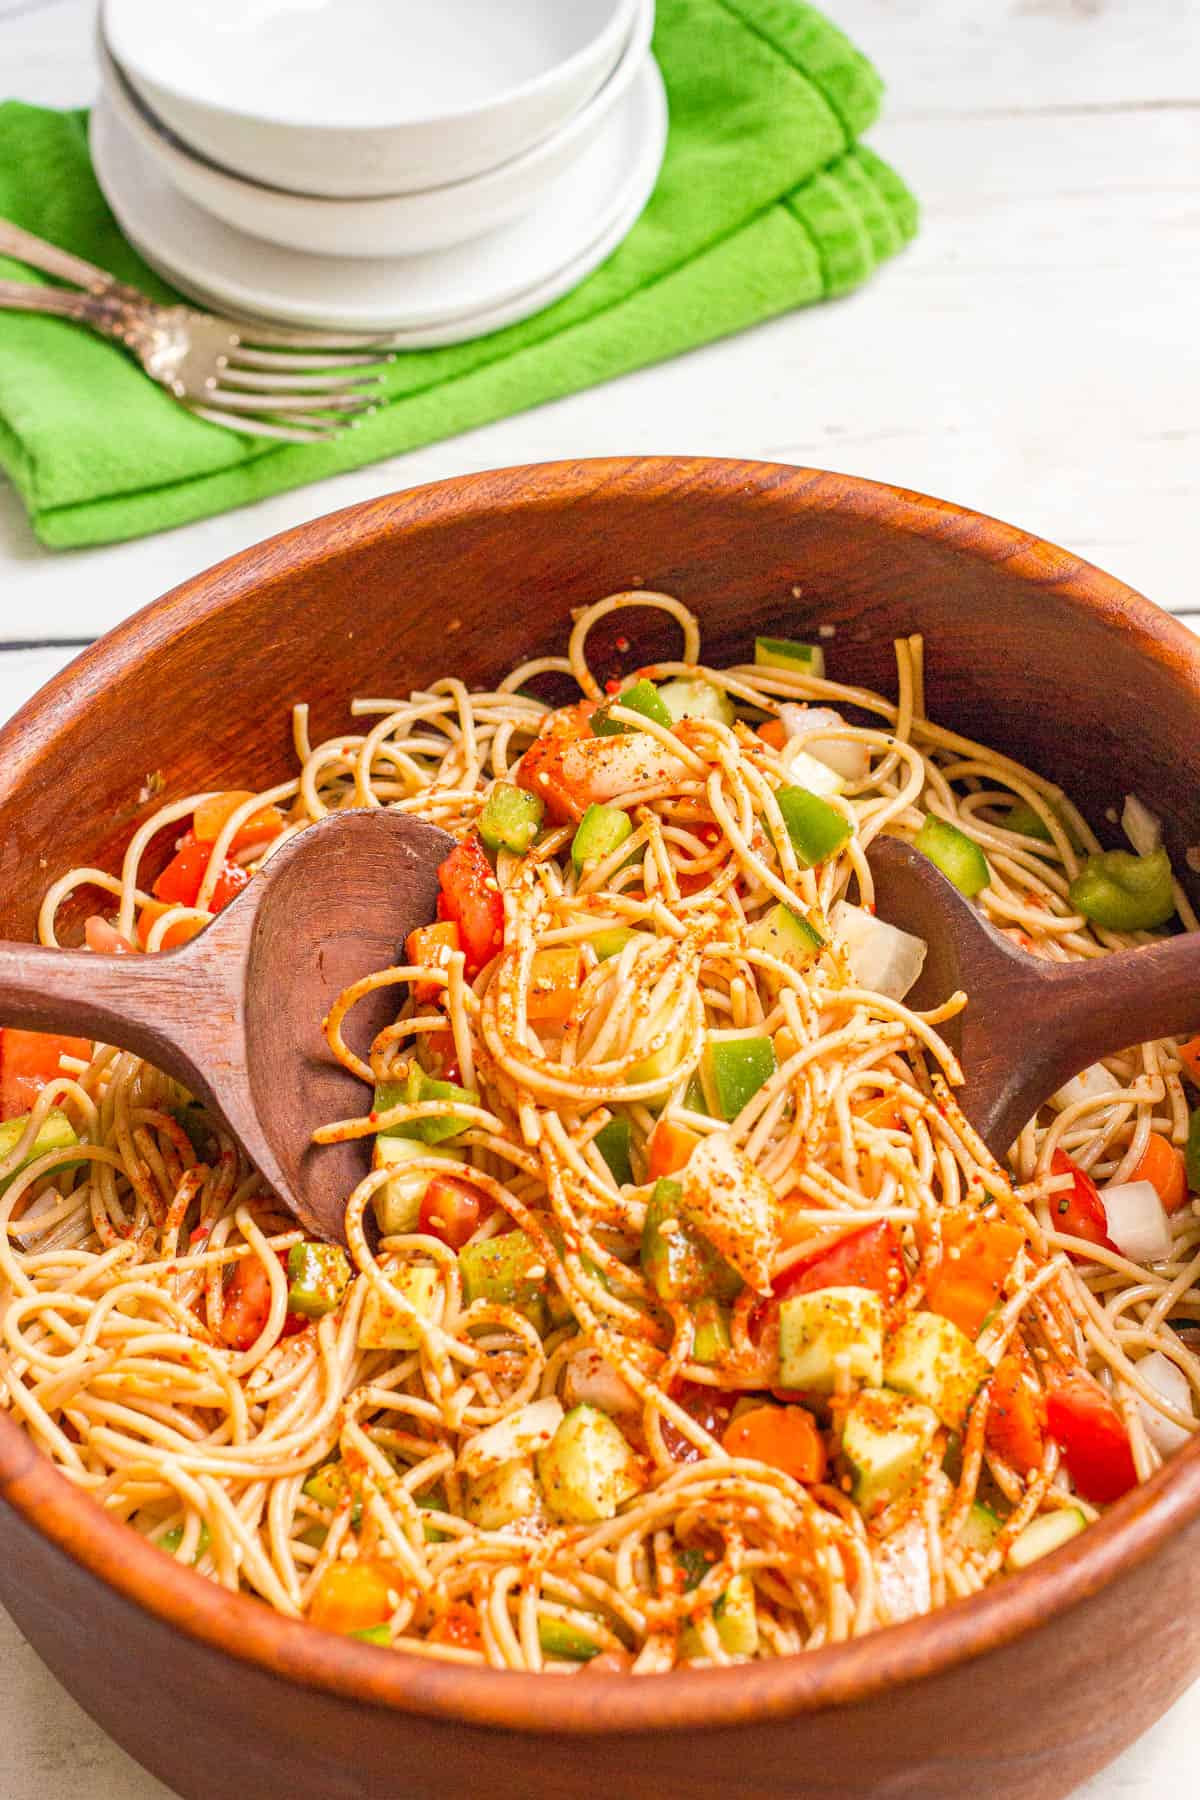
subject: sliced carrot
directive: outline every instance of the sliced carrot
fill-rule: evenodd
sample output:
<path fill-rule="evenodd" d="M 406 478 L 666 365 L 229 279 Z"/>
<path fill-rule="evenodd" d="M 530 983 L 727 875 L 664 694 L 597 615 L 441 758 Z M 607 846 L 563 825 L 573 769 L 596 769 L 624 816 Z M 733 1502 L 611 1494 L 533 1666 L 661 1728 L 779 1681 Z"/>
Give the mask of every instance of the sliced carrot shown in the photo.
<path fill-rule="evenodd" d="M 891 1091 L 880 1094 L 863 1108 L 858 1116 L 881 1129 L 887 1130 L 900 1128 L 902 1122 L 899 1115 L 899 1097 Z"/>
<path fill-rule="evenodd" d="M 413 930 L 406 939 L 405 954 L 410 965 L 446 969 L 450 956 L 461 949 L 461 935 L 457 923 L 450 921 L 439 921 Z M 414 999 L 421 1004 L 435 1002 L 446 991 L 442 984 L 427 981 L 413 980 L 412 985 Z"/>
<path fill-rule="evenodd" d="M 59 1058 L 65 1055 L 89 1061 L 92 1055 L 92 1042 L 81 1038 L 32 1032 L 14 1028 L 4 1028 L 0 1033 L 0 1119 L 10 1119 L 30 1111 L 42 1087 L 61 1073 Z"/>
<path fill-rule="evenodd" d="M 474 1650 L 483 1650 L 483 1641 L 477 1608 L 468 1602 L 457 1601 L 452 1603 L 427 1634 L 427 1641 Z"/>
<path fill-rule="evenodd" d="M 529 990 L 526 1007 L 527 1017 L 534 1022 L 557 1022 L 566 1018 L 570 1012 L 578 990 L 579 974 L 579 949 L 574 944 L 537 951 L 533 956 Z"/>
<path fill-rule="evenodd" d="M 732 1456 L 754 1459 L 781 1470 L 800 1482 L 813 1483 L 823 1480 L 826 1468 L 825 1447 L 813 1416 L 804 1407 L 796 1405 L 774 1406 L 763 1405 L 741 1412 L 726 1428 L 721 1439 L 724 1449 Z"/>
<path fill-rule="evenodd" d="M 1180 1151 L 1161 1134 L 1151 1132 L 1142 1156 L 1129 1177 L 1130 1181 L 1147 1180 L 1156 1188 L 1165 1211 L 1169 1214 L 1179 1211 L 1186 1203 L 1188 1196 L 1184 1159 Z"/>
<path fill-rule="evenodd" d="M 173 949 L 191 940 L 204 928 L 206 921 L 192 918 L 179 920 L 168 928 L 159 949 Z M 138 939 L 142 949 L 146 949 L 151 928 L 163 914 L 172 908 L 165 903 L 156 901 L 148 901 L 142 907 L 137 926 Z"/>
<path fill-rule="evenodd" d="M 770 747 L 778 751 L 783 749 L 787 741 L 787 731 L 781 718 L 772 717 L 756 728 L 756 734 Z"/>
<path fill-rule="evenodd" d="M 1179 1050 L 1179 1058 L 1182 1066 L 1195 1086 L 1200 1087 L 1200 1034 L 1181 1046 Z"/>
<path fill-rule="evenodd" d="M 232 814 L 255 796 L 250 790 L 229 790 L 199 804 L 193 816 L 192 832 L 198 841 L 207 844 L 214 843 Z M 284 816 L 274 805 L 267 805 L 251 814 L 238 828 L 227 850 L 228 855 L 254 844 L 267 842 L 278 836 L 285 827 Z"/>
<path fill-rule="evenodd" d="M 1023 1475 L 1041 1467 L 1045 1444 L 1045 1402 L 1028 1373 L 1023 1355 L 1010 1352 L 1001 1358 L 992 1379 L 990 1404 L 986 1421 L 985 1436 L 987 1445 L 1017 1473 Z"/>
<path fill-rule="evenodd" d="M 327 1567 L 319 1581 L 309 1609 L 309 1621 L 323 1629 L 343 1633 L 363 1630 L 385 1623 L 400 1604 L 405 1579 L 398 1569 L 384 1562 L 363 1559 L 353 1562 L 334 1562 Z"/>
<path fill-rule="evenodd" d="M 661 1119 L 656 1125 L 648 1143 L 648 1179 L 652 1181 L 673 1175 L 685 1167 L 699 1140 L 697 1134 L 669 1120 Z"/>
<path fill-rule="evenodd" d="M 977 1336 L 987 1315 L 1000 1303 L 1005 1279 L 1025 1240 L 1020 1228 L 998 1220 L 982 1219 L 964 1208 L 946 1213 L 942 1223 L 943 1259 L 928 1281 L 927 1298 L 929 1309 L 952 1321 L 971 1337 Z"/>

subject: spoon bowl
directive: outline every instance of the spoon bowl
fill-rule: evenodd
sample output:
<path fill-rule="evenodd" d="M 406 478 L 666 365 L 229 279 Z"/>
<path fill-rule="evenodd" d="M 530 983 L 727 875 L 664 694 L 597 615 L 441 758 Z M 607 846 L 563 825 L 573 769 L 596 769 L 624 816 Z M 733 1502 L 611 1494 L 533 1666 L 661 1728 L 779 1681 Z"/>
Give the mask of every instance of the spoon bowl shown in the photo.
<path fill-rule="evenodd" d="M 351 983 L 394 962 L 406 934 L 434 916 L 438 869 L 454 842 L 443 830 L 396 811 L 373 809 L 332 814 L 285 841 L 245 889 L 191 943 L 151 956 L 98 956 L 86 951 L 0 943 L 0 1016 L 11 1026 L 76 1033 L 131 1050 L 173 1076 L 220 1114 L 278 1197 L 312 1234 L 344 1243 L 344 1202 L 365 1171 L 364 1140 L 315 1147 L 311 1133 L 318 1124 L 364 1111 L 364 1084 L 333 1057 L 324 1040 L 322 1023 L 335 999 Z M 363 1047 L 395 1013 L 397 997 L 388 987 L 365 997 L 354 1014 Z"/>
<path fill-rule="evenodd" d="M 1200 933 L 1192 933 L 1092 960 L 1055 963 L 1031 954 L 999 932 L 920 851 L 899 838 L 881 837 L 866 851 L 875 884 L 875 907 L 879 917 L 927 942 L 923 971 L 906 1001 L 916 1010 L 931 1010 L 960 989 L 967 997 L 964 1009 L 940 1029 L 961 1062 L 965 1079 L 954 1098 L 995 1156 L 1003 1156 L 1027 1121 L 1067 1081 L 1100 1058 L 1144 1041 L 1193 1030 L 1200 1022 Z"/>

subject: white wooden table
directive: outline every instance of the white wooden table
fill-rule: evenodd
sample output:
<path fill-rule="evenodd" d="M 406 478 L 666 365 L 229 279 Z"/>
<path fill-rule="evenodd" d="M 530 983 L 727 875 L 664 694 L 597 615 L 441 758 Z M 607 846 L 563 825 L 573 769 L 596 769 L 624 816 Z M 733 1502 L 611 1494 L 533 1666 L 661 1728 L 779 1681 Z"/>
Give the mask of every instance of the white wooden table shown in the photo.
<path fill-rule="evenodd" d="M 1178 613 L 1200 615 L 1200 0 L 825 0 L 826 7 L 878 63 L 890 83 L 888 115 L 871 140 L 901 168 L 925 204 L 919 242 L 862 293 L 447 443 L 137 543 L 50 556 L 38 547 L 12 491 L 0 483 L 0 642 L 19 646 L 0 652 L 0 716 L 5 716 L 84 642 L 182 578 L 271 533 L 349 502 L 448 474 L 561 456 L 672 451 L 778 458 L 847 470 L 947 496 L 1012 520 L 1083 553 Z M 0 1798 L 42 1800 L 84 1791 L 90 1800 L 161 1800 L 166 1791 L 115 1748 L 62 1691 L 0 1614 Z M 81 105 L 94 94 L 90 0 L 0 0 L 0 93 L 53 105 Z M 1077 1800 L 1179 1800 L 1195 1794 L 1200 1686 Z"/>

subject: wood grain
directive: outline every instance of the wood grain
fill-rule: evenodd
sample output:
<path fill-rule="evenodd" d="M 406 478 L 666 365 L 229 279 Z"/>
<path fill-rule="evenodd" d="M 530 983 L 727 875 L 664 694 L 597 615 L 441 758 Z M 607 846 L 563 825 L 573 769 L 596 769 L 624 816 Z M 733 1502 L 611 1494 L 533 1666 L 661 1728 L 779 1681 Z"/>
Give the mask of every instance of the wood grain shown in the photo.
<path fill-rule="evenodd" d="M 159 769 L 168 795 L 216 782 L 273 781 L 290 763 L 284 707 L 301 693 L 314 700 L 314 734 L 341 729 L 354 686 L 400 693 L 453 667 L 465 680 L 490 680 L 515 659 L 562 646 L 572 607 L 638 581 L 679 593 L 699 610 L 714 660 L 746 656 L 754 631 L 836 630 L 826 649 L 833 676 L 893 686 L 893 636 L 927 632 L 929 708 L 942 720 L 1023 756 L 1070 787 L 1094 819 L 1129 789 L 1154 796 L 1175 852 L 1200 835 L 1200 651 L 1188 632 L 1109 577 L 1029 534 L 924 497 L 818 472 L 744 463 L 651 458 L 500 471 L 370 503 L 275 539 L 183 586 L 82 656 L 0 735 L 0 930 L 27 934 L 41 889 L 68 861 L 112 859 L 145 809 L 128 800 Z M 1107 1760 L 1181 1690 L 1200 1657 L 1188 1620 L 1200 1605 L 1200 1458 L 1195 1447 L 1052 1561 L 968 1603 L 873 1638 L 774 1663 L 640 1681 L 550 1680 L 446 1667 L 321 1635 L 203 1582 L 102 1514 L 52 1469 L 9 1419 L 0 1417 L 0 1491 L 12 1509 L 0 1593 L 42 1655 L 116 1737 L 185 1795 L 285 1797 L 318 1784 L 332 1796 L 377 1793 L 377 1771 L 403 1769 L 410 1793 L 463 1791 L 486 1761 L 489 1794 L 636 1792 L 693 1794 L 697 1770 L 746 1794 L 786 1791 L 802 1769 L 808 1795 L 1006 1796 L 1051 1800 Z M 602 675 L 669 650 L 662 620 L 621 615 L 635 647 L 595 644 Z M 1122 1655 L 1096 1661 L 1095 1644 L 1121 1641 Z"/>

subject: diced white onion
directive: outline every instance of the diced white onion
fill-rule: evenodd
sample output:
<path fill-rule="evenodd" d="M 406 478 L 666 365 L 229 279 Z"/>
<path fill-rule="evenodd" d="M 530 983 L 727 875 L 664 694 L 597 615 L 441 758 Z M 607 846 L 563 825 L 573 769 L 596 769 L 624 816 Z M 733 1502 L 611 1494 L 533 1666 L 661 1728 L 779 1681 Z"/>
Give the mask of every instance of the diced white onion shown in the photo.
<path fill-rule="evenodd" d="M 1136 795 L 1130 794 L 1125 797 L 1121 818 L 1122 827 L 1137 854 L 1145 856 L 1151 854 L 1160 847 L 1162 839 L 1161 822 L 1157 815 L 1150 811 Z"/>
<path fill-rule="evenodd" d="M 640 1414 L 642 1402 L 622 1377 L 596 1349 L 586 1348 L 575 1353 L 567 1360 L 563 1382 L 563 1398 L 568 1408 L 581 1404 L 590 1404 L 613 1416 Z"/>
<path fill-rule="evenodd" d="M 913 1514 L 901 1528 L 883 1540 L 874 1556 L 878 1596 L 890 1622 L 897 1623 L 929 1613 L 932 1603 L 932 1586 L 926 1532 L 923 1519 Z"/>
<path fill-rule="evenodd" d="M 1188 1416 L 1194 1416 L 1193 1390 L 1190 1383 L 1178 1365 L 1160 1351 L 1154 1351 L 1136 1363 L 1138 1375 L 1172 1408 Z M 1148 1437 L 1163 1456 L 1173 1454 L 1189 1442 L 1193 1434 L 1183 1427 L 1166 1418 L 1139 1395 L 1137 1404 Z"/>
<path fill-rule="evenodd" d="M 821 797 L 840 794 L 846 785 L 842 777 L 823 761 L 808 753 L 803 746 L 805 740 L 792 740 L 787 743 L 780 755 L 786 773 L 791 783 Z"/>
<path fill-rule="evenodd" d="M 1115 1185 L 1099 1190 L 1106 1216 L 1108 1234 L 1121 1253 L 1132 1261 L 1145 1264 L 1164 1260 L 1171 1254 L 1172 1240 L 1170 1224 L 1157 1191 L 1150 1181 L 1139 1180 Z"/>
<path fill-rule="evenodd" d="M 855 782 L 865 779 L 870 770 L 870 749 L 865 743 L 855 740 L 832 741 L 812 735 L 825 731 L 841 732 L 851 729 L 843 716 L 831 708 L 800 705 L 789 702 L 781 706 L 780 713 L 789 741 L 808 741 L 805 746 L 809 754 L 849 782 Z"/>
<path fill-rule="evenodd" d="M 919 978 L 927 952 L 926 942 L 891 925 L 862 908 L 840 900 L 831 911 L 830 922 L 836 938 L 847 953 L 852 976 L 858 986 L 901 1001 Z"/>
<path fill-rule="evenodd" d="M 476 1434 L 466 1445 L 459 1458 L 459 1467 L 466 1476 L 477 1476 L 504 1463 L 533 1454 L 549 1444 L 564 1416 L 563 1407 L 556 1397 L 551 1396 L 531 1403 Z"/>
<path fill-rule="evenodd" d="M 1119 1091 L 1120 1084 L 1103 1065 L 1098 1063 L 1089 1067 L 1073 1077 L 1051 1096 L 1051 1103 L 1061 1111 L 1079 1102 L 1098 1098 L 1106 1094 Z M 1108 1116 L 1106 1112 L 1092 1115 L 1098 1124 Z"/>

